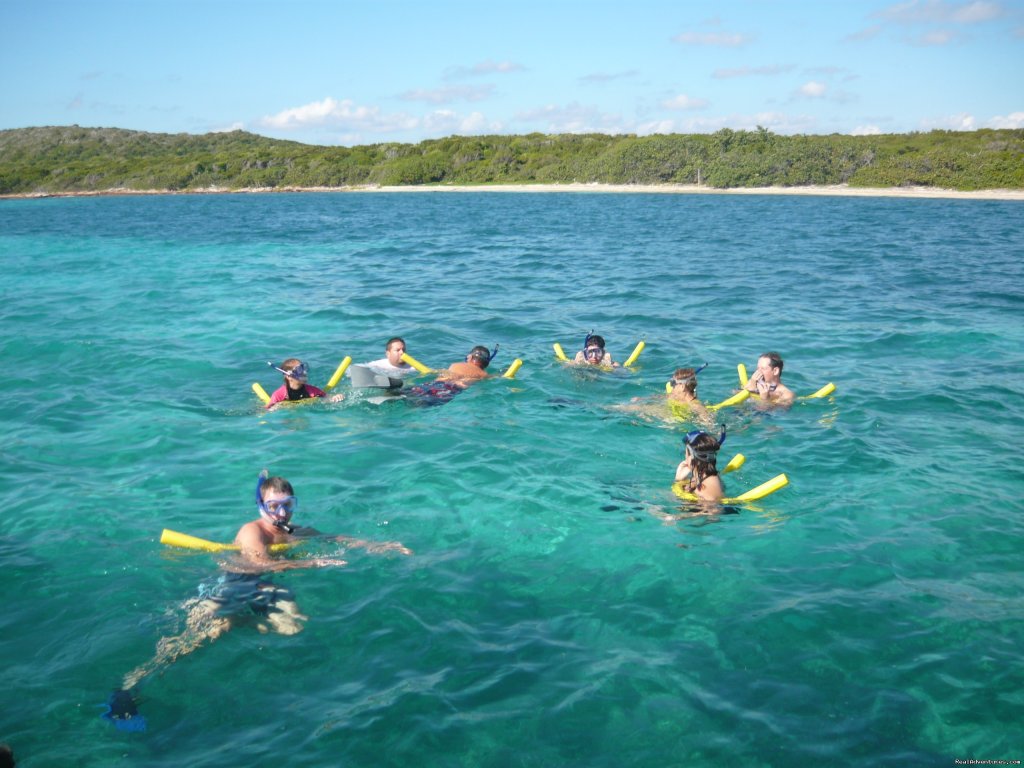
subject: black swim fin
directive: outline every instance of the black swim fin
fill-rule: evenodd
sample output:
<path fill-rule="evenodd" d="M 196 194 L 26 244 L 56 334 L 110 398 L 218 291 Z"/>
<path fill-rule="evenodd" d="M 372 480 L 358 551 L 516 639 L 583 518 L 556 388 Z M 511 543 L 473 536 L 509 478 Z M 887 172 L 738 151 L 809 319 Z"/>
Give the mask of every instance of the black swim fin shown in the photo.
<path fill-rule="evenodd" d="M 139 714 L 134 696 L 127 690 L 121 689 L 113 692 L 107 704 L 108 710 L 101 717 L 111 722 L 120 730 L 128 732 L 145 732 L 147 725 L 145 717 Z"/>

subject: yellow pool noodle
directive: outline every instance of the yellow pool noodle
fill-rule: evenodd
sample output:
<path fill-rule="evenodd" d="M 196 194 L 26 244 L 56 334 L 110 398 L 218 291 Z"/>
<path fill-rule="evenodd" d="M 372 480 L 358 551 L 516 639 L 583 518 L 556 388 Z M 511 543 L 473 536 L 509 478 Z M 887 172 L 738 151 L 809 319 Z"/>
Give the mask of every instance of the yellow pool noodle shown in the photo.
<path fill-rule="evenodd" d="M 239 546 L 232 544 L 227 544 L 214 542 L 163 528 L 159 542 L 169 546 L 213 552 L 232 551 L 239 551 Z M 293 545 L 286 543 L 271 545 L 270 550 L 275 552 L 284 550 Z"/>
<path fill-rule="evenodd" d="M 742 403 L 753 394 L 746 390 L 741 390 L 741 391 L 717 404 L 707 406 L 709 410 L 716 411 L 722 408 L 737 405 Z"/>
<path fill-rule="evenodd" d="M 503 378 L 512 379 L 516 376 L 515 375 L 524 362 L 520 359 L 516 358 L 503 375 Z"/>
<path fill-rule="evenodd" d="M 252 390 L 257 396 L 265 405 L 269 404 L 271 398 L 260 384 L 257 382 L 252 384 Z"/>
<path fill-rule="evenodd" d="M 737 370 L 739 378 L 740 386 L 742 388 L 746 387 L 749 380 L 745 366 L 743 363 L 737 364 Z"/>
<path fill-rule="evenodd" d="M 808 399 L 823 398 L 835 392 L 835 384 L 830 382 L 814 393 L 812 394 L 801 397 L 800 399 Z"/>
<path fill-rule="evenodd" d="M 339 382 L 352 361 L 351 356 L 346 356 L 341 362 L 324 388 L 328 391 L 335 387 Z"/>
<path fill-rule="evenodd" d="M 420 374 L 427 374 L 432 372 L 432 369 L 424 365 L 414 358 L 406 353 L 402 353 L 401 360 L 416 369 Z"/>
<path fill-rule="evenodd" d="M 556 357 L 561 361 L 565 362 L 569 362 L 569 360 L 565 354 L 563 349 L 559 342 L 554 342 L 553 347 Z"/>
<path fill-rule="evenodd" d="M 727 504 L 754 501 L 762 498 L 788 485 L 788 477 L 783 473 L 770 480 L 735 497 L 722 498 L 718 503 Z M 689 501 L 700 501 L 699 497 L 691 492 L 683 490 L 682 483 L 675 483 L 672 488 L 673 492 L 681 499 Z"/>
<path fill-rule="evenodd" d="M 637 359 L 645 347 L 645 342 L 641 340 L 636 346 L 631 354 L 623 364 L 624 367 L 630 367 Z"/>
<path fill-rule="evenodd" d="M 742 454 L 736 454 L 723 469 L 721 473 L 722 474 L 728 473 L 736 470 L 743 466 L 745 462 L 745 456 Z"/>

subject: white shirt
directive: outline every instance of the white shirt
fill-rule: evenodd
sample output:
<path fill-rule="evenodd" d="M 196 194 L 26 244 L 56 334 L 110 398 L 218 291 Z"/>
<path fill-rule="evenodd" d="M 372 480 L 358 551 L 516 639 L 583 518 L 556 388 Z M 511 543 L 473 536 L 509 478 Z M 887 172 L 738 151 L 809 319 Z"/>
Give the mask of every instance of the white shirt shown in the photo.
<path fill-rule="evenodd" d="M 414 368 L 406 363 L 402 363 L 398 366 L 393 366 L 387 358 L 382 359 L 362 364 L 370 368 L 376 372 L 394 378 L 402 378 L 416 372 Z"/>

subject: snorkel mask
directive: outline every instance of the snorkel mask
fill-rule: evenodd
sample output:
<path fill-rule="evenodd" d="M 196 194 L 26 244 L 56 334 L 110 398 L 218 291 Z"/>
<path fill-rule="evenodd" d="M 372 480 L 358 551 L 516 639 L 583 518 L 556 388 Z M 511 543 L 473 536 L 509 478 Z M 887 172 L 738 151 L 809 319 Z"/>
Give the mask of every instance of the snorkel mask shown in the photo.
<path fill-rule="evenodd" d="M 718 448 L 711 450 L 705 450 L 697 449 L 694 444 L 700 436 L 709 434 L 703 430 L 696 430 L 688 432 L 684 437 L 684 453 L 688 452 L 692 456 L 698 460 L 708 462 L 714 462 L 717 456 L 717 453 L 724 443 L 726 438 L 726 428 L 723 423 L 718 440 Z"/>
<path fill-rule="evenodd" d="M 691 380 L 695 380 L 697 375 L 709 365 L 706 361 L 704 364 L 695 369 L 694 368 L 693 376 L 681 379 L 676 379 L 674 375 L 667 383 L 672 388 L 685 384 Z"/>
<path fill-rule="evenodd" d="M 262 494 L 262 488 L 269 476 L 269 472 L 265 469 L 259 474 L 256 487 L 256 502 L 260 515 L 274 526 L 289 534 L 293 532 L 294 528 L 288 524 L 297 506 L 298 500 L 294 495 L 278 500 L 264 501 Z"/>
<path fill-rule="evenodd" d="M 592 340 L 595 336 L 592 328 L 591 332 L 586 335 L 583 346 L 583 350 L 584 358 L 589 361 L 599 361 L 603 359 L 605 353 L 604 349 L 595 342 L 594 346 L 590 346 Z"/>
<path fill-rule="evenodd" d="M 288 377 L 290 377 L 305 382 L 308 380 L 308 367 L 306 363 L 301 362 L 290 371 L 287 371 L 271 362 L 269 360 L 267 364 L 277 371 Z"/>
<path fill-rule="evenodd" d="M 500 345 L 497 343 L 490 353 L 479 352 L 481 351 L 471 352 L 470 356 L 488 365 L 497 355 Z"/>

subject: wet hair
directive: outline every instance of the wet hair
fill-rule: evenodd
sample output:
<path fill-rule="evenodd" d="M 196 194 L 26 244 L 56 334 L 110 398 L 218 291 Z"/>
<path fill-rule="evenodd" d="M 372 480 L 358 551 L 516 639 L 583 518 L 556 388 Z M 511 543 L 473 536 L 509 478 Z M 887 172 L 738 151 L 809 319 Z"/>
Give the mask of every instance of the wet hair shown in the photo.
<path fill-rule="evenodd" d="M 771 367 L 778 368 L 781 376 L 783 368 L 783 361 L 779 354 L 775 352 L 765 352 L 759 357 L 768 359 Z"/>
<path fill-rule="evenodd" d="M 282 362 L 279 368 L 283 370 L 292 371 L 297 367 L 302 364 L 302 361 L 296 358 L 289 358 Z"/>
<path fill-rule="evenodd" d="M 0 768 L 12 768 L 16 765 L 13 751 L 9 745 L 5 743 L 0 744 Z"/>
<path fill-rule="evenodd" d="M 489 364 L 491 357 L 491 353 L 485 346 L 474 346 L 468 355 L 479 362 L 482 369 L 486 369 Z"/>
<path fill-rule="evenodd" d="M 681 386 L 691 394 L 695 395 L 697 386 L 697 378 L 695 369 L 691 368 L 677 368 L 673 375 L 673 380 L 679 382 L 676 386 Z"/>
<path fill-rule="evenodd" d="M 403 338 L 399 337 L 393 337 L 387 341 L 386 346 L 386 350 L 390 352 L 390 348 L 395 342 L 402 343 L 403 347 L 407 346 Z"/>
<path fill-rule="evenodd" d="M 721 446 L 717 439 L 706 433 L 702 433 L 686 446 L 691 455 L 691 464 L 694 487 L 700 488 L 707 477 L 715 476 L 719 474 L 716 467 L 717 453 Z"/>
<path fill-rule="evenodd" d="M 595 345 L 604 351 L 605 348 L 605 341 L 603 337 L 599 335 L 590 334 L 586 341 L 586 346 Z"/>
<path fill-rule="evenodd" d="M 291 496 L 295 496 L 293 487 L 289 481 L 282 477 L 278 476 L 273 476 L 265 479 L 260 489 L 262 498 L 265 498 L 267 492 L 271 490 Z"/>

